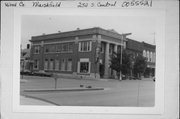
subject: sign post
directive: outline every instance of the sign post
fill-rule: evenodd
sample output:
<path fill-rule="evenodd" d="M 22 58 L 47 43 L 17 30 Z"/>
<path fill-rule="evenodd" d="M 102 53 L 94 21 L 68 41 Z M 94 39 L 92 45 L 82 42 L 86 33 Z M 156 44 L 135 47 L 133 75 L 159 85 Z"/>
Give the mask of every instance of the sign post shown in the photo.
<path fill-rule="evenodd" d="M 54 73 L 53 72 L 53 77 L 55 81 L 55 91 L 57 89 L 57 85 L 58 75 Z"/>

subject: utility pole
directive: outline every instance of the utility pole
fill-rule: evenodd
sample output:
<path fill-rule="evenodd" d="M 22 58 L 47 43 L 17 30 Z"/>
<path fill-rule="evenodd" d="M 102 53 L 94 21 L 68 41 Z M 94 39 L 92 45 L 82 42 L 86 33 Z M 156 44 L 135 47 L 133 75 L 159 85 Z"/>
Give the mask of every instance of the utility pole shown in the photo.
<path fill-rule="evenodd" d="M 124 41 L 125 43 L 125 37 L 132 34 L 133 33 L 124 33 L 126 34 L 122 33 L 122 44 L 120 50 L 121 48 L 121 56 L 120 61 L 120 65 L 122 65 L 122 61 L 123 53 L 123 45 L 125 48 L 124 44 L 125 46 Z M 120 74 L 119 79 L 121 82 L 122 78 L 122 71 L 120 69 Z"/>
<path fill-rule="evenodd" d="M 156 43 L 156 39 L 155 41 L 156 35 L 155 31 L 153 34 L 153 43 L 155 46 Z"/>
<path fill-rule="evenodd" d="M 121 53 L 120 62 L 120 66 L 122 66 L 122 44 L 121 46 Z M 122 71 L 120 69 L 120 74 L 119 79 L 121 82 L 122 78 Z"/>

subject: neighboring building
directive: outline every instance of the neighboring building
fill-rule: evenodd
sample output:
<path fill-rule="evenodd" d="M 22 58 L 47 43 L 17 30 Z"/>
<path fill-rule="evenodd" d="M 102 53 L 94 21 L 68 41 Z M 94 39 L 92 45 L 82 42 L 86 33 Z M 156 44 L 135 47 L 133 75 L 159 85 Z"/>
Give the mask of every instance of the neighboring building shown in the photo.
<path fill-rule="evenodd" d="M 31 51 L 30 46 L 28 43 L 27 48 L 28 49 L 21 49 L 21 53 L 20 64 L 20 71 L 23 72 L 31 71 L 32 67 L 32 62 L 30 60 L 30 49 Z"/>
<path fill-rule="evenodd" d="M 113 30 L 106 30 L 98 27 L 94 27 L 96 28 L 84 29 L 82 30 L 78 29 L 74 31 L 64 32 L 46 35 L 44 34 L 40 36 L 33 36 L 31 40 L 31 61 L 33 61 L 33 70 L 36 71 L 55 72 L 61 74 L 69 74 L 73 76 L 83 77 L 90 78 L 101 78 L 99 77 L 108 78 L 115 74 L 113 74 L 109 67 L 110 66 L 109 57 L 112 53 L 114 51 L 116 52 L 121 49 L 121 47 L 125 48 L 126 46 L 126 40 L 125 35 L 122 35 L 117 33 Z"/>
<path fill-rule="evenodd" d="M 156 55 L 156 46 L 154 45 L 149 44 L 144 42 L 142 42 L 142 46 L 143 56 L 147 58 L 147 66 L 146 70 L 144 74 L 144 76 L 148 77 L 151 76 L 149 77 L 154 76 L 155 76 L 155 69 Z"/>
<path fill-rule="evenodd" d="M 128 53 L 133 54 L 134 58 L 136 57 L 134 56 L 142 55 L 143 54 L 142 49 L 142 43 L 131 39 L 127 38 L 126 46 L 126 50 Z"/>
<path fill-rule="evenodd" d="M 144 74 L 145 77 L 150 77 L 155 75 L 155 69 L 156 53 L 156 47 L 157 46 L 153 45 L 143 42 L 136 41 L 131 39 L 127 38 L 126 47 L 127 52 L 131 54 L 133 54 L 133 56 L 134 60 L 136 56 L 141 55 L 142 55 L 147 58 L 147 67 Z"/>

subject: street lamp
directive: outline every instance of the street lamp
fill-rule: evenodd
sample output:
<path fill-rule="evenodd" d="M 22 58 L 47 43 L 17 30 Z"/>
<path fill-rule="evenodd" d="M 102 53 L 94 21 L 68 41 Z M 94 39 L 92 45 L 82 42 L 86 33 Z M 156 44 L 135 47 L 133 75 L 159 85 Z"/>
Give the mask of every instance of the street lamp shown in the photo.
<path fill-rule="evenodd" d="M 121 69 L 122 69 L 121 65 L 122 67 L 122 45 L 121 47 L 121 54 L 120 61 L 120 65 Z M 120 74 L 119 79 L 121 82 L 122 78 L 122 71 L 120 69 Z"/>

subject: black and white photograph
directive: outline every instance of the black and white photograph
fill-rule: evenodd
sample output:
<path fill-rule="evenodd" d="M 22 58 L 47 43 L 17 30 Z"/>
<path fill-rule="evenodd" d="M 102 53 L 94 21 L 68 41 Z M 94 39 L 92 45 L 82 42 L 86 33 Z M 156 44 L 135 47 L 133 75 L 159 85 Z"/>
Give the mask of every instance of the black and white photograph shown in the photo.
<path fill-rule="evenodd" d="M 46 105 L 69 106 L 114 106 L 137 107 L 153 107 L 155 104 L 155 88 L 156 78 L 155 74 L 156 66 L 156 39 L 157 25 L 155 17 L 139 16 L 140 17 L 132 16 L 74 16 L 63 16 L 59 15 L 54 16 L 50 15 L 23 15 L 21 18 L 21 42 L 20 75 L 20 105 Z"/>
<path fill-rule="evenodd" d="M 178 92 L 179 86 L 179 50 L 177 52 L 179 40 L 177 36 L 179 36 L 177 16 L 177 2 L 168 1 L 140 0 L 98 1 L 85 0 L 68 1 L 3 1 L 1 5 L 2 7 L 2 19 L 1 24 L 2 28 L 1 37 L 1 77 L 2 79 L 0 88 L 2 89 L 0 95 L 1 107 L 1 115 L 2 119 L 27 119 L 31 118 L 50 119 L 85 119 L 101 119 L 105 118 L 120 119 L 179 119 L 178 114 L 179 110 L 177 105 L 179 104 Z"/>

